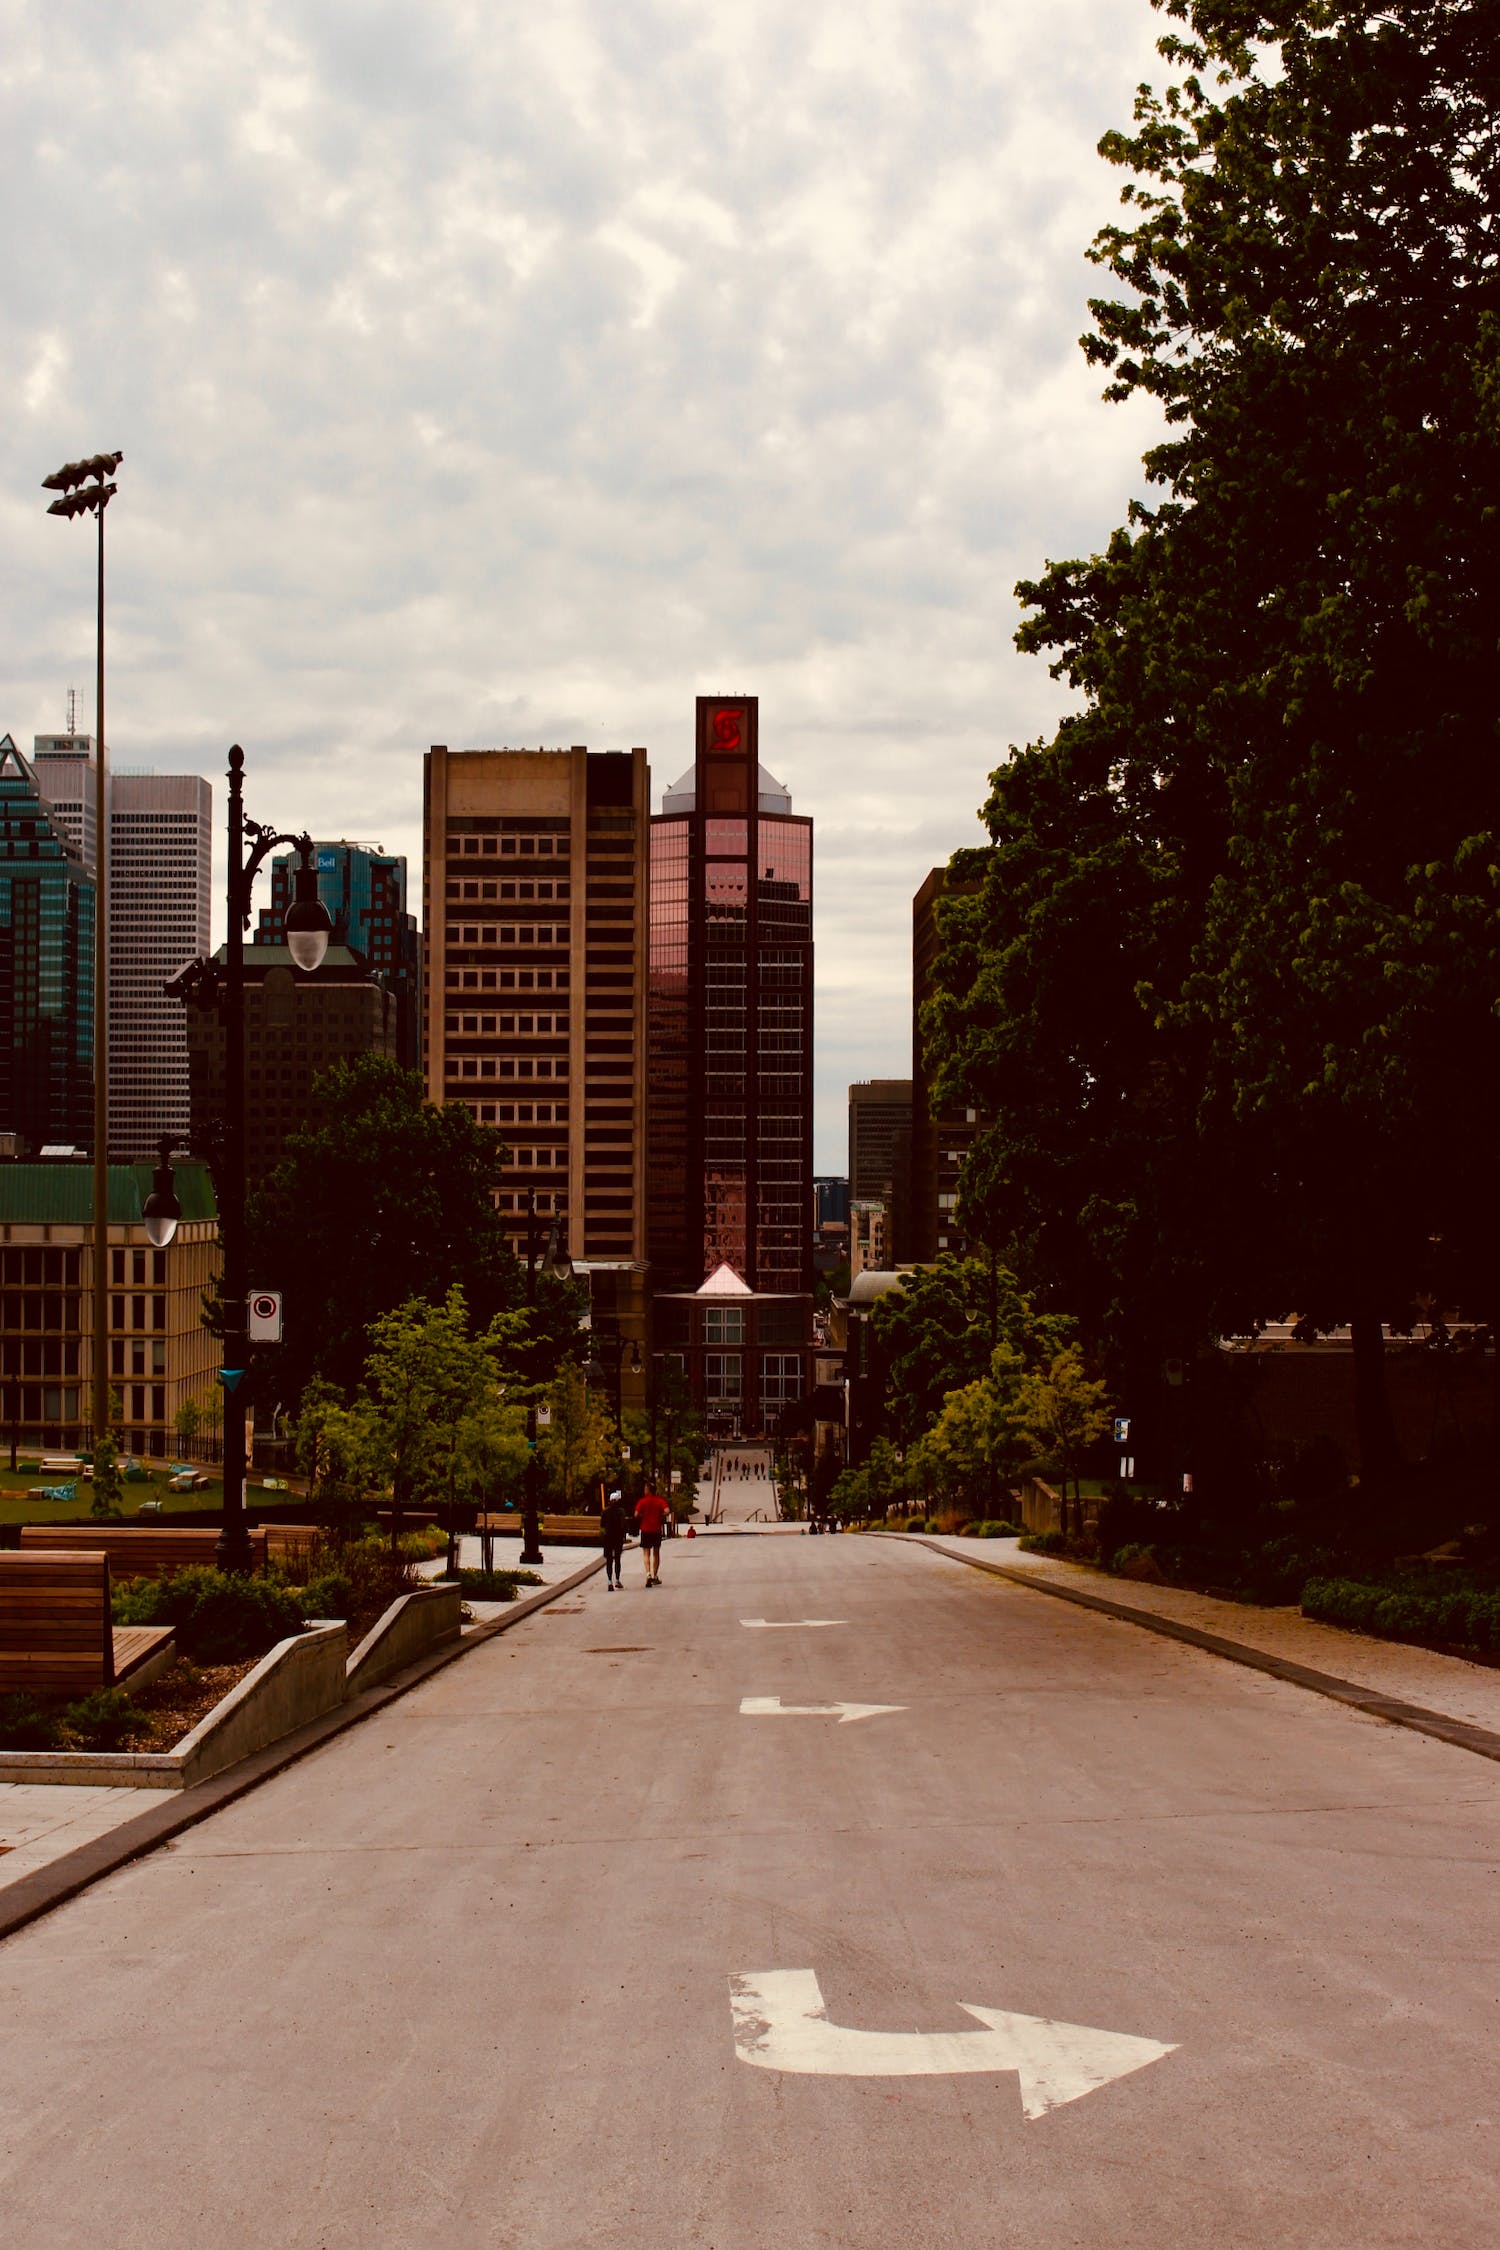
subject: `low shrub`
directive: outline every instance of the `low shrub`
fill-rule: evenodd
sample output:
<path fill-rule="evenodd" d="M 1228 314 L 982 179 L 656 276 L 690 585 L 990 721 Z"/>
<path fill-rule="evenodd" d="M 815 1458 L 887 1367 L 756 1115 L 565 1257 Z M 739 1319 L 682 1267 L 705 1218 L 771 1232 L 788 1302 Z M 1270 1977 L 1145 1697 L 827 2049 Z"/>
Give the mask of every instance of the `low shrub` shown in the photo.
<path fill-rule="evenodd" d="M 1500 1653 L 1500 1594 L 1472 1589 L 1428 1588 L 1413 1584 L 1369 1582 L 1335 1577 L 1314 1577 L 1305 1582 L 1301 1596 L 1301 1612 L 1310 1618 L 1379 1636 L 1432 1646 L 1463 1647 L 1486 1653 Z"/>
<path fill-rule="evenodd" d="M 483 1601 L 507 1602 L 515 1599 L 520 1586 L 541 1586 L 545 1581 L 536 1573 L 529 1570 L 501 1570 L 461 1569 L 456 1575 L 456 1580 L 468 1595 Z M 442 1583 L 453 1584 L 455 1579 L 449 1578 Z"/>
<path fill-rule="evenodd" d="M 1147 1543 L 1127 1542 L 1116 1549 L 1107 1566 L 1117 1574 L 1136 1581 L 1150 1583 L 1162 1583 L 1165 1576 L 1153 1546 Z"/>
<path fill-rule="evenodd" d="M 1065 1555 L 1068 1550 L 1068 1542 L 1061 1530 L 1050 1530 L 1045 1532 L 1033 1533 L 1022 1532 L 1019 1541 L 1021 1551 L 1048 1555 Z"/>
<path fill-rule="evenodd" d="M 297 1593 L 304 1619 L 346 1620 L 354 1604 L 353 1587 L 347 1574 L 334 1568 L 309 1579 Z"/>
<path fill-rule="evenodd" d="M 143 1718 L 128 1692 L 121 1688 L 103 1688 L 65 1706 L 58 1717 L 57 1728 L 64 1747 L 110 1752 L 128 1748 L 143 1728 Z"/>
<path fill-rule="evenodd" d="M 115 1623 L 167 1625 L 175 1629 L 178 1653 L 209 1666 L 242 1662 L 266 1653 L 277 1641 L 303 1631 L 302 1599 L 277 1577 L 227 1574 L 212 1568 L 192 1567 L 164 1580 L 127 1580 L 115 1590 L 112 1606 Z"/>
<path fill-rule="evenodd" d="M 1007 1538 L 1024 1536 L 1022 1527 L 1003 1519 L 982 1520 L 976 1527 L 977 1535 L 982 1538 Z"/>
<path fill-rule="evenodd" d="M 912 1518 L 906 1522 L 904 1528 L 907 1533 L 921 1533 L 928 1529 L 924 1518 Z"/>
<path fill-rule="evenodd" d="M 56 1747 L 58 1726 L 56 1714 L 46 1709 L 31 1694 L 19 1692 L 0 1695 L 0 1749 L 20 1751 L 46 1750 Z"/>
<path fill-rule="evenodd" d="M 447 1552 L 448 1534 L 436 1525 L 421 1525 L 403 1533 L 399 1543 L 399 1553 L 412 1561 L 430 1560 Z"/>

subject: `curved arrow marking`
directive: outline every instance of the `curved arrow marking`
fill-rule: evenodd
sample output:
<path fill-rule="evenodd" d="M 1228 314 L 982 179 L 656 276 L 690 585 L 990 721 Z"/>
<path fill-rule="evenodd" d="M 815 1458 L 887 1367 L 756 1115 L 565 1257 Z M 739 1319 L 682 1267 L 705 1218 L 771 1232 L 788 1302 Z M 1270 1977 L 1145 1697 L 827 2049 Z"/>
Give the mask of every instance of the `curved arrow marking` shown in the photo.
<path fill-rule="evenodd" d="M 1017 2072 L 1024 2115 L 1033 2120 L 1175 2051 L 1174 2044 L 962 2003 L 983 2029 L 945 2033 L 879 2032 L 840 2027 L 830 2022 L 815 1972 L 807 1969 L 741 1973 L 729 1979 L 736 2051 L 740 2060 L 755 2067 L 789 2073 L 871 2077 Z"/>
<path fill-rule="evenodd" d="M 826 1705 L 801 1707 L 783 1705 L 779 1697 L 743 1697 L 740 1704 L 740 1715 L 755 1716 L 836 1716 L 840 1724 L 903 1710 L 904 1706 L 869 1706 L 857 1703 L 838 1702 Z"/>
<path fill-rule="evenodd" d="M 786 1620 L 767 1620 L 763 1618 L 740 1619 L 743 1627 L 755 1629 L 810 1629 L 844 1625 L 848 1621 L 821 1619 Z"/>

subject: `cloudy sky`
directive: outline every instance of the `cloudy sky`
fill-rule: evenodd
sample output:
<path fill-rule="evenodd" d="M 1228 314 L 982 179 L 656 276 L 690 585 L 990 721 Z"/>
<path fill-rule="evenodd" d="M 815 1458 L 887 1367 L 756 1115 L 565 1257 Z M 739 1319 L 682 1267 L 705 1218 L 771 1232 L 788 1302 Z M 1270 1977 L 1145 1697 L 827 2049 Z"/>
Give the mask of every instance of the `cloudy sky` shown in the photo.
<path fill-rule="evenodd" d="M 1063 708 L 1042 664 L 1015 656 L 1013 582 L 1049 557 L 1095 550 L 1120 518 L 1151 431 L 1138 409 L 1107 408 L 1076 344 L 1094 274 L 1083 247 L 1115 210 L 1119 180 L 1094 152 L 1143 77 L 1163 81 L 1148 0 L 563 0 L 526 8 L 477 0 L 0 0 L 0 110 L 10 210 L 0 303 L 7 411 L 0 418 L 0 726 L 20 742 L 61 725 L 70 683 L 92 728 L 93 587 L 89 533 L 46 517 L 38 479 L 64 458 L 116 446 L 127 456 L 110 520 L 110 744 L 120 764 L 205 772 L 219 790 L 228 742 L 246 744 L 256 816 L 419 854 L 421 753 L 426 744 L 649 746 L 656 793 L 689 763 L 697 692 L 758 693 L 764 757 L 818 824 L 819 1169 L 843 1170 L 846 1082 L 909 1070 L 910 896 L 926 870 L 972 840 L 988 771 Z"/>

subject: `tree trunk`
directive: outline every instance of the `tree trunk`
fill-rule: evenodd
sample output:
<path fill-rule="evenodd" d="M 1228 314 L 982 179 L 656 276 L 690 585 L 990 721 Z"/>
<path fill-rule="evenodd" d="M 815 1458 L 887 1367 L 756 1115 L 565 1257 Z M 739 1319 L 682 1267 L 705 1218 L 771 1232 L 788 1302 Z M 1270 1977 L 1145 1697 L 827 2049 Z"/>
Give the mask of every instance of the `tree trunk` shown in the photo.
<path fill-rule="evenodd" d="M 1351 1322 L 1360 1477 L 1362 1485 L 1380 1492 L 1390 1491 L 1403 1464 L 1387 1391 L 1383 1329 L 1378 1314 L 1367 1308 L 1356 1313 Z"/>

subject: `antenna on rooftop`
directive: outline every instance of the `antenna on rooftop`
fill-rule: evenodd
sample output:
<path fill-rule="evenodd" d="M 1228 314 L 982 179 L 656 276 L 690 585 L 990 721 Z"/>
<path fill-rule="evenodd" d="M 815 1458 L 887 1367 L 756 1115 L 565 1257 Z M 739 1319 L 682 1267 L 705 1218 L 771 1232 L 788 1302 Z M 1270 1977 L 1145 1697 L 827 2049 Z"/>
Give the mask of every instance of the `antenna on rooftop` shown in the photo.
<path fill-rule="evenodd" d="M 67 712 L 66 731 L 70 738 L 77 735 L 77 689 L 70 686 L 67 691 Z"/>

